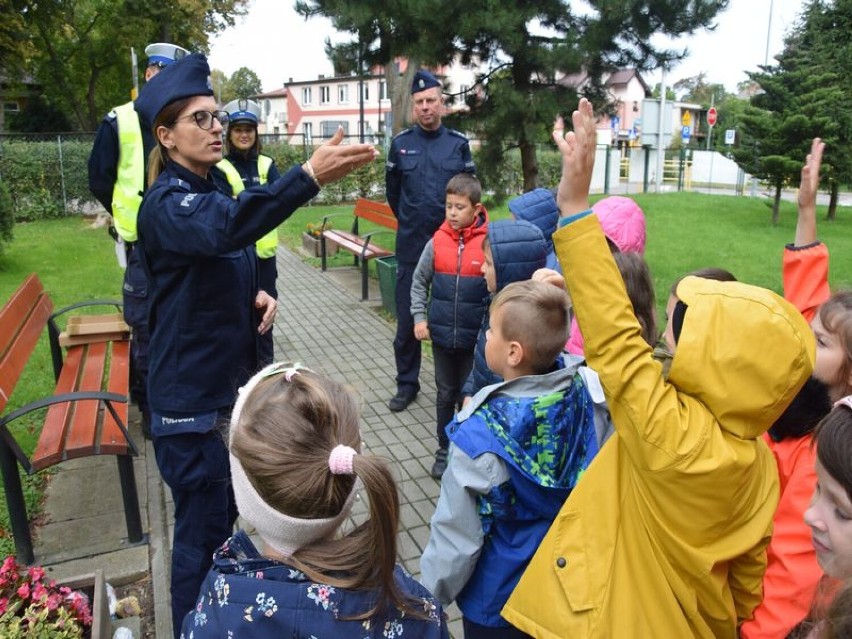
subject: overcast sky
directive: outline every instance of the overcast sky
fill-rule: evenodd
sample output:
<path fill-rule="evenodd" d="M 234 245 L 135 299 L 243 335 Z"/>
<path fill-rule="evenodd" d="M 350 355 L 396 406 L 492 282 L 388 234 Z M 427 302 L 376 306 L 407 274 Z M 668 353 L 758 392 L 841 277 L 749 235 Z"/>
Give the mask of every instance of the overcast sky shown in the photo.
<path fill-rule="evenodd" d="M 332 68 L 323 51 L 325 38 L 330 36 L 333 42 L 348 39 L 333 29 L 329 21 L 323 18 L 312 18 L 306 21 L 295 13 L 292 0 L 250 0 L 248 15 L 213 41 L 209 58 L 211 67 L 220 69 L 229 75 L 242 66 L 252 69 L 261 79 L 264 91 L 280 88 L 291 78 L 295 81 L 314 79 L 319 74 L 331 75 Z M 804 0 L 731 0 L 729 8 L 718 16 L 718 28 L 712 32 L 701 32 L 679 44 L 690 49 L 690 56 L 668 74 L 667 84 L 706 71 L 708 82 L 723 83 L 729 91 L 734 91 L 738 82 L 746 79 L 745 71 L 753 71 L 766 60 L 768 35 L 768 61 L 783 48 L 783 36 L 794 23 Z M 659 72 L 642 75 L 651 87 L 660 81 Z"/>

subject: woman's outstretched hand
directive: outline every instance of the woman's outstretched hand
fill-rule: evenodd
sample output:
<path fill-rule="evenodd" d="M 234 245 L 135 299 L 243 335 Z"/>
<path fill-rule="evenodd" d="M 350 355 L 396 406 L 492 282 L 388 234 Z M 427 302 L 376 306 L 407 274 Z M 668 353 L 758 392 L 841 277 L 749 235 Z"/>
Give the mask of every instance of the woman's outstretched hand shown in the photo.
<path fill-rule="evenodd" d="M 339 180 L 355 170 L 375 160 L 378 156 L 378 151 L 374 146 L 367 144 L 343 144 L 344 134 L 342 127 L 339 127 L 332 138 L 316 149 L 308 161 L 310 168 L 304 165 L 305 170 L 314 177 L 320 186 Z"/>

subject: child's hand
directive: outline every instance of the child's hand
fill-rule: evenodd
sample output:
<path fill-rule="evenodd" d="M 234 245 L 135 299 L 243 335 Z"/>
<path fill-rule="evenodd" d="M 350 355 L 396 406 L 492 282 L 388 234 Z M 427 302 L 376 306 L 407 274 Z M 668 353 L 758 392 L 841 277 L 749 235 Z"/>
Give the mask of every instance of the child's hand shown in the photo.
<path fill-rule="evenodd" d="M 577 109 L 572 114 L 573 131 L 564 134 L 564 121 L 561 116 L 557 116 L 552 134 L 554 140 L 562 156 L 562 173 L 557 196 L 557 202 L 562 216 L 570 216 L 581 212 L 589 208 L 588 195 L 594 163 L 597 139 L 596 124 L 591 103 L 585 98 L 581 98 Z"/>
<path fill-rule="evenodd" d="M 801 171 L 801 179 L 798 197 L 798 221 L 794 246 L 804 246 L 816 242 L 816 197 L 819 185 L 821 162 L 825 145 L 821 138 L 813 138 L 811 152 L 807 155 Z"/>
<path fill-rule="evenodd" d="M 564 278 L 561 274 L 554 270 L 546 268 L 540 268 L 533 273 L 531 280 L 553 285 L 562 290 L 565 290 L 565 282 Z"/>
<path fill-rule="evenodd" d="M 427 322 L 415 322 L 414 329 L 414 334 L 417 339 L 421 341 L 430 339 L 430 334 Z"/>

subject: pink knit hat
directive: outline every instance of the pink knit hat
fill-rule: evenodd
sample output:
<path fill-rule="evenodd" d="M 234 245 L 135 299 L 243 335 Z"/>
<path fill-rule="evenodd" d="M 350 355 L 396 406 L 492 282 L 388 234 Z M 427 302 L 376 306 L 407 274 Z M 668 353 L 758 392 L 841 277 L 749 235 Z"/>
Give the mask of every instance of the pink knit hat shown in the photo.
<path fill-rule="evenodd" d="M 592 210 L 598 217 L 605 236 L 616 245 L 621 252 L 637 252 L 644 255 L 646 240 L 646 221 L 642 209 L 631 198 L 620 196 L 611 196 L 603 199 L 594 204 Z"/>
<path fill-rule="evenodd" d="M 646 240 L 646 223 L 644 214 L 640 207 L 632 199 L 622 196 L 610 196 L 599 201 L 593 205 L 592 210 L 598 217 L 604 233 L 609 240 L 614 243 L 620 252 L 637 252 L 644 255 Z M 573 354 L 582 356 L 584 352 L 584 341 L 575 317 L 572 321 L 569 339 L 566 344 L 566 350 Z"/>

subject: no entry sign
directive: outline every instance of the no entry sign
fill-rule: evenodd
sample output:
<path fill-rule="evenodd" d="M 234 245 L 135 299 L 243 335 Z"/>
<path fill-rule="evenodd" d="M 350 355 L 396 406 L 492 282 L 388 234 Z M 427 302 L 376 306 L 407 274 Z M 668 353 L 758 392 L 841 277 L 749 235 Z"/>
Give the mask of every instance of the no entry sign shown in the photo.
<path fill-rule="evenodd" d="M 717 119 L 717 111 L 714 107 L 710 107 L 707 113 L 706 119 L 708 126 L 712 127 L 716 125 Z"/>

